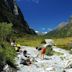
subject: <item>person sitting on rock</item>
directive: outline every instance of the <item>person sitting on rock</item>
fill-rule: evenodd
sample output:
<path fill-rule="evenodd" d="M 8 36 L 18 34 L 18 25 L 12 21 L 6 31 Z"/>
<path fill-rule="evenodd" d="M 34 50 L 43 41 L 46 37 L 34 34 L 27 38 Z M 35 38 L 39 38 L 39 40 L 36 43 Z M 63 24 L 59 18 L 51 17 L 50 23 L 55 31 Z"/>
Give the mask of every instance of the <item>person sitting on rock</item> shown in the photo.
<path fill-rule="evenodd" d="M 27 65 L 28 66 L 32 64 L 31 60 L 30 62 L 30 57 L 26 58 L 28 59 L 22 59 L 20 64 Z"/>
<path fill-rule="evenodd" d="M 31 58 L 32 57 L 28 56 L 27 50 L 24 50 L 23 53 L 22 60 L 21 58 L 21 63 L 19 64 L 28 65 L 28 67 L 31 63 L 32 64 Z"/>

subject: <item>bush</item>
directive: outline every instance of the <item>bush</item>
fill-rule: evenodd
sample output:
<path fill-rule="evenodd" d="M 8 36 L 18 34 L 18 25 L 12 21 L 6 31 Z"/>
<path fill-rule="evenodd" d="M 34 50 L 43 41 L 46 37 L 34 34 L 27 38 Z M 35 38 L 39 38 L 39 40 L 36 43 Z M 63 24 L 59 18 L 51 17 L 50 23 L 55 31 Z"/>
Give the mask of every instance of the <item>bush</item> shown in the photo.
<path fill-rule="evenodd" d="M 5 58 L 11 60 L 13 60 L 15 56 L 15 52 L 14 48 L 11 47 L 9 43 L 6 42 L 6 39 L 9 34 L 11 34 L 12 30 L 12 24 L 10 23 L 11 24 L 4 23 L 0 23 L 0 52 L 4 57 Z"/>
<path fill-rule="evenodd" d="M 11 24 L 4 23 L 0 23 L 0 39 L 5 40 L 6 36 L 12 32 L 12 24 L 10 23 Z"/>
<path fill-rule="evenodd" d="M 14 48 L 10 46 L 10 44 L 6 42 L 4 42 L 0 43 L 0 44 L 2 48 L 0 48 L 0 53 L 4 55 L 2 56 L 4 56 L 6 60 L 9 60 L 13 62 L 14 57 L 15 59 L 16 53 Z"/>
<path fill-rule="evenodd" d="M 11 46 L 6 40 L 6 38 L 9 38 L 9 36 L 12 32 L 12 24 L 10 23 L 11 24 L 4 23 L 0 23 L 0 70 L 1 72 L 3 68 L 7 61 L 11 62 L 13 65 L 15 61 L 14 60 L 15 56 L 16 58 L 16 52 L 14 48 L 12 47 Z"/>
<path fill-rule="evenodd" d="M 0 71 L 2 71 L 5 64 L 5 60 L 3 55 L 0 51 Z"/>

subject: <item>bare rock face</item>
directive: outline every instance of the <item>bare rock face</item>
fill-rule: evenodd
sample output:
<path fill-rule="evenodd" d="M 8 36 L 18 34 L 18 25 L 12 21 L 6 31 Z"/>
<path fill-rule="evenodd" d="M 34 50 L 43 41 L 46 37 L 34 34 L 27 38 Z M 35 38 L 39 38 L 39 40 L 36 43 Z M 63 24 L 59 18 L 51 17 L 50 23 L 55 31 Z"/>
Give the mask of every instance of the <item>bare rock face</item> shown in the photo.
<path fill-rule="evenodd" d="M 23 16 L 21 11 L 19 7 L 17 6 L 16 1 L 17 0 L 0 0 L 0 22 L 6 22 L 14 24 L 13 25 L 14 32 L 18 33 L 22 33 L 35 34 L 34 30 L 29 28 L 29 27 Z"/>

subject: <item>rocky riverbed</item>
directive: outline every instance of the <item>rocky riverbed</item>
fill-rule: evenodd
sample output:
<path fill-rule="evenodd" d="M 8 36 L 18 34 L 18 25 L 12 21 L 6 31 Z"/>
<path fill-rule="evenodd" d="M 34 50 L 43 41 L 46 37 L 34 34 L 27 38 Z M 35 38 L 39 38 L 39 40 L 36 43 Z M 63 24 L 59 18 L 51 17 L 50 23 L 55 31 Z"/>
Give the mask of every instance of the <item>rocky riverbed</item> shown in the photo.
<path fill-rule="evenodd" d="M 39 58 L 41 57 L 36 57 L 36 55 L 35 48 L 30 47 L 26 46 L 21 46 L 21 49 L 22 51 L 27 50 L 29 55 L 31 55 L 29 56 L 33 58 L 37 61 L 33 62 L 30 66 L 26 66 L 21 64 L 20 65 L 21 57 L 23 57 L 23 55 L 21 53 L 17 55 L 16 59 L 16 63 L 18 66 L 19 70 L 16 72 L 72 72 L 72 56 L 69 52 L 69 51 L 59 48 L 55 47 L 53 47 L 53 50 L 62 54 L 56 55 L 58 54 L 55 54 L 51 56 L 45 56 L 45 58 L 43 59 Z"/>

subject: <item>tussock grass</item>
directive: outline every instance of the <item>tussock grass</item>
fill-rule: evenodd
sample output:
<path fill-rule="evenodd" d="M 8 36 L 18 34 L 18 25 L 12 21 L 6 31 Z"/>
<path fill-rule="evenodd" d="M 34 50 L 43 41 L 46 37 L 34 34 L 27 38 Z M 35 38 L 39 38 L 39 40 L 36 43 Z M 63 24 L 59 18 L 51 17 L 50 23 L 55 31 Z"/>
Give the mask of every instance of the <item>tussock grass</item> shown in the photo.
<path fill-rule="evenodd" d="M 31 46 L 35 47 L 40 45 L 41 43 L 45 38 L 46 37 L 41 36 L 32 36 L 29 35 L 16 39 L 17 43 L 18 43 L 24 46 L 24 45 L 27 46 Z M 72 42 L 72 37 L 66 37 L 64 38 L 51 38 L 55 41 L 53 42 L 57 45 L 55 46 L 66 49 L 71 49 L 71 47 L 69 45 L 70 42 Z M 47 39 L 48 38 L 46 38 L 46 39 Z"/>
<path fill-rule="evenodd" d="M 43 37 L 35 36 L 31 36 L 27 37 L 24 37 L 16 39 L 16 42 L 19 44 L 25 46 L 23 45 L 28 46 L 33 46 L 34 47 L 39 46 L 44 39 Z"/>
<path fill-rule="evenodd" d="M 56 45 L 56 46 L 66 49 L 71 49 L 72 46 L 69 44 L 72 43 L 72 37 L 66 37 L 64 38 L 60 38 L 54 39 L 54 41 Z"/>

